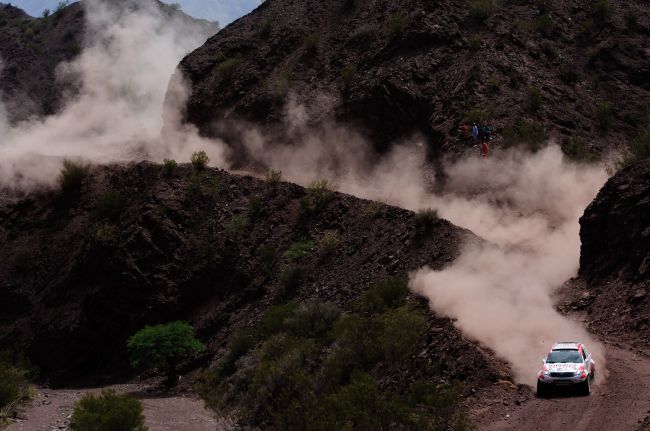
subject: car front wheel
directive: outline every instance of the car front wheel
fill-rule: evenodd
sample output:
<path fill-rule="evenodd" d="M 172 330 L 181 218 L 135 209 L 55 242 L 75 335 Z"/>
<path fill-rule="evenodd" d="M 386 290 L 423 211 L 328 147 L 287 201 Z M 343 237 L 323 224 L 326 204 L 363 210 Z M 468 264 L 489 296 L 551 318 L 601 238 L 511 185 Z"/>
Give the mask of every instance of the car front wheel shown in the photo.
<path fill-rule="evenodd" d="M 548 391 L 548 385 L 538 380 L 537 383 L 537 392 L 536 390 L 537 397 L 542 398 L 546 396 Z"/>
<path fill-rule="evenodd" d="M 579 384 L 579 388 L 578 388 L 581 395 L 585 396 L 589 396 L 591 391 L 590 384 L 591 377 L 587 377 L 583 382 Z"/>

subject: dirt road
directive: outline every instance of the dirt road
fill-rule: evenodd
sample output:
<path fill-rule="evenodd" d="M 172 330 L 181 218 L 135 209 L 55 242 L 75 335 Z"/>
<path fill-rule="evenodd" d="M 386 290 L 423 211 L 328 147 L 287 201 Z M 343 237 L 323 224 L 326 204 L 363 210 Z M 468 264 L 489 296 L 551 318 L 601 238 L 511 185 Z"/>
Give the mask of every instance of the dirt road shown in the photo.
<path fill-rule="evenodd" d="M 638 354 L 620 347 L 607 345 L 607 361 L 610 374 L 605 383 L 593 385 L 591 397 L 583 397 L 571 394 L 558 394 L 545 399 L 534 398 L 519 405 L 514 404 L 500 407 L 496 419 L 483 419 L 479 421 L 479 429 L 488 431 L 507 430 L 530 431 L 568 430 L 575 431 L 638 431 L 644 429 L 643 421 L 650 415 L 650 357 L 644 354 Z"/>
<path fill-rule="evenodd" d="M 178 395 L 169 397 L 164 397 L 148 394 L 142 391 L 142 387 L 135 385 L 118 385 L 110 388 L 120 393 L 128 393 L 138 398 L 143 402 L 146 421 L 149 431 L 221 431 L 229 429 L 228 424 L 224 421 L 215 418 L 214 414 L 205 408 L 203 402 L 195 397 Z M 60 390 L 38 389 L 36 395 L 29 406 L 20 415 L 22 419 L 8 427 L 6 431 L 68 431 L 69 419 L 76 401 L 84 394 L 88 392 L 99 393 L 102 389 L 74 390 Z"/>

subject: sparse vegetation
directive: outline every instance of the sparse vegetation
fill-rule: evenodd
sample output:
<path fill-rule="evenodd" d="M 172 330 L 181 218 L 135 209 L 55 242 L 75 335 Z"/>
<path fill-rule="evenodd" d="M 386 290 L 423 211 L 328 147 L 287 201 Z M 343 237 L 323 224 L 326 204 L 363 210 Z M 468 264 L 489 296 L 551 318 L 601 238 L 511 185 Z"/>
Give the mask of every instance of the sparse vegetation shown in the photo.
<path fill-rule="evenodd" d="M 99 219 L 103 219 L 115 222 L 121 216 L 125 209 L 127 204 L 127 200 L 125 196 L 119 192 L 115 191 L 109 191 L 98 198 L 94 206 L 94 216 Z"/>
<path fill-rule="evenodd" d="M 208 164 L 210 160 L 205 151 L 201 150 L 193 153 L 190 160 L 195 170 L 200 171 L 204 170 Z"/>
<path fill-rule="evenodd" d="M 277 293 L 281 296 L 289 295 L 295 293 L 297 289 L 301 284 L 304 272 L 304 268 L 299 265 L 292 265 L 285 269 L 279 276 L 280 288 Z"/>
<path fill-rule="evenodd" d="M 270 244 L 266 243 L 258 247 L 258 254 L 262 263 L 268 268 L 272 268 L 275 264 L 277 259 L 278 253 L 277 248 Z"/>
<path fill-rule="evenodd" d="M 335 187 L 329 180 L 318 180 L 310 184 L 305 191 L 306 195 L 300 200 L 300 206 L 305 213 L 314 213 L 323 210 L 328 203 L 333 199 Z"/>
<path fill-rule="evenodd" d="M 580 75 L 576 69 L 575 65 L 567 64 L 569 63 L 565 63 L 560 66 L 559 71 L 559 75 L 561 80 L 565 83 L 569 85 L 573 85 L 579 81 Z"/>
<path fill-rule="evenodd" d="M 228 237 L 233 238 L 237 238 L 242 236 L 248 227 L 250 222 L 248 217 L 244 215 L 235 215 L 228 221 L 224 225 L 224 231 Z"/>
<path fill-rule="evenodd" d="M 336 231 L 330 230 L 325 232 L 323 236 L 319 242 L 319 254 L 321 259 L 325 259 L 333 255 L 338 251 L 341 246 L 342 242 L 341 235 Z"/>
<path fill-rule="evenodd" d="M 107 223 L 101 223 L 95 227 L 94 236 L 95 241 L 101 244 L 106 245 L 114 244 L 117 239 L 117 231 L 114 225 Z"/>
<path fill-rule="evenodd" d="M 248 203 L 248 213 L 250 219 L 256 219 L 260 214 L 262 210 L 263 205 L 263 201 L 261 196 L 257 195 L 249 196 Z"/>
<path fill-rule="evenodd" d="M 147 431 L 142 404 L 139 400 L 129 396 L 117 394 L 113 391 L 103 391 L 101 395 L 87 394 L 82 397 L 75 405 L 73 413 L 70 420 L 70 431 Z"/>
<path fill-rule="evenodd" d="M 14 351 L 10 350 L 4 350 L 0 352 L 0 427 L 1 429 L 6 420 L 14 415 L 21 404 L 29 400 L 31 395 L 29 385 L 29 380 L 33 373 L 30 365 L 25 356 Z"/>
<path fill-rule="evenodd" d="M 275 96 L 279 97 L 283 97 L 289 92 L 290 84 L 290 80 L 289 76 L 287 72 L 280 72 L 272 76 L 270 80 L 270 90 Z"/>
<path fill-rule="evenodd" d="M 69 160 L 63 160 L 63 168 L 58 178 L 59 185 L 64 193 L 71 193 L 79 190 L 83 182 L 87 175 L 89 170 L 88 166 L 82 163 Z"/>
<path fill-rule="evenodd" d="M 430 208 L 422 209 L 417 212 L 415 216 L 416 234 L 420 236 L 428 235 L 431 231 L 434 225 L 439 221 L 439 217 L 437 211 Z"/>
<path fill-rule="evenodd" d="M 242 342 L 231 342 L 231 346 L 216 367 L 205 374 L 198 388 L 208 404 L 223 411 L 238 411 L 242 423 L 255 427 L 262 426 L 266 429 L 289 429 L 334 431 L 349 429 L 368 431 L 397 427 L 401 429 L 444 429 L 469 430 L 470 426 L 459 404 L 460 393 L 455 385 L 430 382 L 440 379 L 436 369 L 420 363 L 417 355 L 426 341 L 427 320 L 422 312 L 403 305 L 408 288 L 403 281 L 392 279 L 373 286 L 373 307 L 366 307 L 357 312 L 345 313 L 331 303 L 313 302 L 300 305 L 290 302 L 270 308 L 255 326 L 246 332 L 245 349 L 236 347 Z M 415 379 L 378 379 L 376 369 L 386 378 L 386 370 L 420 376 Z"/>
<path fill-rule="evenodd" d="M 464 120 L 469 123 L 483 124 L 490 118 L 491 114 L 490 110 L 487 108 L 480 107 L 476 107 L 471 109 L 465 113 Z"/>
<path fill-rule="evenodd" d="M 470 12 L 471 16 L 475 19 L 480 22 L 486 21 L 489 17 L 493 15 L 496 10 L 497 6 L 497 0 L 468 0 L 468 5 Z"/>
<path fill-rule="evenodd" d="M 389 277 L 373 284 L 362 297 L 358 306 L 360 310 L 373 313 L 381 313 L 390 309 L 400 307 L 404 304 L 405 298 L 408 292 L 408 287 L 405 281 L 399 278 L 393 277 Z"/>
<path fill-rule="evenodd" d="M 282 178 L 282 172 L 279 170 L 270 169 L 267 173 L 266 176 L 266 182 L 273 187 L 277 187 L 277 185 L 281 182 Z"/>
<path fill-rule="evenodd" d="M 309 56 L 314 56 L 318 54 L 320 41 L 321 37 L 319 33 L 311 33 L 306 35 L 304 41 L 304 47 L 305 53 Z"/>
<path fill-rule="evenodd" d="M 377 217 L 385 206 L 383 203 L 376 201 L 369 201 L 364 207 L 362 211 L 362 214 L 366 217 L 373 218 Z"/>
<path fill-rule="evenodd" d="M 217 74 L 223 81 L 229 82 L 234 76 L 235 72 L 241 63 L 241 60 L 237 58 L 229 58 L 219 63 L 216 68 Z"/>
<path fill-rule="evenodd" d="M 595 120 L 599 131 L 604 133 L 609 131 L 613 125 L 615 119 L 614 114 L 614 110 L 612 104 L 605 101 L 601 101 L 596 104 L 595 114 Z"/>
<path fill-rule="evenodd" d="M 532 29 L 536 32 L 543 36 L 549 36 L 552 32 L 554 28 L 554 23 L 551 17 L 548 13 L 544 13 L 539 15 L 533 20 L 532 25 Z"/>
<path fill-rule="evenodd" d="M 546 143 L 548 139 L 548 136 L 543 126 L 536 122 L 524 121 L 519 121 L 513 126 L 505 129 L 503 135 L 504 147 L 522 146 L 530 151 L 535 152 L 541 149 Z"/>
<path fill-rule="evenodd" d="M 283 254 L 284 258 L 291 262 L 295 262 L 300 260 L 304 257 L 308 255 L 310 251 L 314 248 L 314 243 L 311 239 L 299 242 L 293 243 Z"/>
<path fill-rule="evenodd" d="M 164 158 L 163 170 L 165 175 L 168 176 L 172 176 L 175 171 L 177 167 L 177 163 L 175 160 L 165 159 Z"/>
<path fill-rule="evenodd" d="M 148 369 L 161 368 L 166 370 L 168 384 L 175 385 L 177 380 L 177 367 L 182 361 L 190 359 L 202 351 L 205 347 L 194 337 L 194 329 L 186 322 L 177 321 L 153 326 L 146 326 L 128 339 L 127 345 L 131 355 L 131 365 L 136 369 Z"/>
<path fill-rule="evenodd" d="M 534 112 L 539 111 L 542 105 L 543 97 L 541 91 L 538 87 L 531 86 L 528 90 L 527 96 L 529 109 Z"/>
<path fill-rule="evenodd" d="M 389 39 L 393 39 L 398 37 L 404 32 L 406 28 L 409 23 L 410 17 L 406 11 L 401 10 L 391 14 L 387 19 L 384 25 L 384 33 Z"/>
<path fill-rule="evenodd" d="M 645 158 L 650 157 L 650 128 L 647 127 L 641 131 L 637 137 L 633 141 L 630 149 L 617 163 L 616 170 L 621 169 L 631 165 L 640 160 Z"/>
<path fill-rule="evenodd" d="M 577 137 L 572 137 L 566 141 L 565 145 L 562 147 L 565 154 L 571 159 L 575 161 L 586 162 L 593 162 L 598 160 L 598 156 L 589 150 L 583 140 Z"/>
<path fill-rule="evenodd" d="M 351 86 L 356 76 L 358 69 L 356 65 L 352 64 L 347 64 L 341 71 L 341 78 L 345 87 L 347 88 Z"/>
<path fill-rule="evenodd" d="M 481 33 L 477 33 L 470 38 L 468 42 L 468 46 L 470 50 L 474 52 L 478 51 L 481 47 L 481 45 L 483 38 L 483 34 Z"/>

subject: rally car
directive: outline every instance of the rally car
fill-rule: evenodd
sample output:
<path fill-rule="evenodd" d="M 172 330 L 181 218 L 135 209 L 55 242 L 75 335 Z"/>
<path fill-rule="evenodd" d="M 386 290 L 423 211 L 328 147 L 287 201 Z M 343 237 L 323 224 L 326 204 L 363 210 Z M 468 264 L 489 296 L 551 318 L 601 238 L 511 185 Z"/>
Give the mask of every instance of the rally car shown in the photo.
<path fill-rule="evenodd" d="M 561 342 L 555 344 L 545 359 L 543 359 L 543 368 L 539 373 L 537 383 L 537 396 L 545 396 L 551 388 L 570 387 L 576 388 L 583 395 L 589 395 L 591 391 L 591 385 L 595 378 L 596 368 L 593 360 L 591 354 L 583 344 L 576 342 Z"/>

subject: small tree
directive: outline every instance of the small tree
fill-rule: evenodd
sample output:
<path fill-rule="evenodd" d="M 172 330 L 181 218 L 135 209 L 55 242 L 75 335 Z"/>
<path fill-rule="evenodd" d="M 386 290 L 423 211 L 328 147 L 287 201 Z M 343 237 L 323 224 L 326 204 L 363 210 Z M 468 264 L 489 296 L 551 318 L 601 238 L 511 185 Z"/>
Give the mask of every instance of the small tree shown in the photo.
<path fill-rule="evenodd" d="M 144 369 L 165 368 L 169 385 L 174 385 L 177 380 L 177 367 L 180 362 L 192 358 L 206 347 L 194 337 L 194 328 L 185 322 L 177 321 L 151 327 L 147 326 L 128 339 L 127 346 L 131 353 L 131 365 L 137 369 Z"/>
<path fill-rule="evenodd" d="M 142 403 L 138 400 L 126 395 L 119 395 L 112 391 L 104 391 L 101 395 L 85 394 L 75 405 L 69 428 L 73 431 L 146 431 L 149 429 L 145 425 Z"/>
<path fill-rule="evenodd" d="M 205 151 L 197 151 L 192 154 L 191 158 L 191 162 L 194 167 L 197 171 L 202 171 L 206 167 L 210 160 Z"/>

